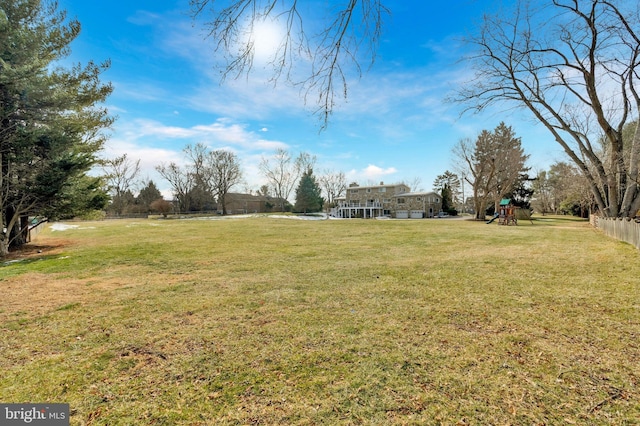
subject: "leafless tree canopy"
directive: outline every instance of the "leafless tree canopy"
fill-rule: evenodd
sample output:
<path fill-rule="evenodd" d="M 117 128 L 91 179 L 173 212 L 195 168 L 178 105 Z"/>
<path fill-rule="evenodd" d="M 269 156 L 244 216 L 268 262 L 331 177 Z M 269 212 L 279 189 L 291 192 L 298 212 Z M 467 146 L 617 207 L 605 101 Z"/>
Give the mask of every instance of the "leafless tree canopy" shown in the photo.
<path fill-rule="evenodd" d="M 531 204 L 537 212 L 544 214 L 549 212 L 554 213 L 583 213 L 588 210 L 589 206 L 592 201 L 593 197 L 585 178 L 580 173 L 576 167 L 565 162 L 556 162 L 550 166 L 549 171 L 543 170 L 539 171 L 533 184 L 533 189 L 535 192 L 535 199 Z"/>
<path fill-rule="evenodd" d="M 186 211 L 190 210 L 189 195 L 194 186 L 194 176 L 185 168 L 180 167 L 177 163 L 172 162 L 168 164 L 161 164 L 156 167 L 156 169 L 161 176 L 171 185 L 174 196 L 176 198 L 178 205 L 178 209 L 181 211 Z"/>
<path fill-rule="evenodd" d="M 264 178 L 268 181 L 268 185 L 273 189 L 273 195 L 284 203 L 288 199 L 303 173 L 309 169 L 312 169 L 316 161 L 316 157 L 304 152 L 299 153 L 298 157 L 294 159 L 288 151 L 284 149 L 278 149 L 274 155 L 270 157 L 262 157 L 259 167 L 260 171 Z M 284 205 L 279 206 L 284 210 Z"/>
<path fill-rule="evenodd" d="M 637 124 L 634 136 L 625 150 L 622 135 L 623 127 L 637 116 L 640 105 L 638 75 L 640 63 L 640 15 L 638 2 L 599 0 L 556 0 L 541 2 L 520 0 L 512 16 L 486 16 L 481 32 L 469 41 L 477 48 L 477 54 L 469 59 L 476 72 L 475 78 L 458 93 L 456 100 L 467 104 L 469 110 L 481 110 L 499 103 L 525 108 L 552 133 L 555 139 L 588 180 L 600 211 L 607 216 L 633 216 L 640 206 L 638 165 L 640 161 L 640 135 Z M 607 147 L 605 156 L 598 142 L 604 137 Z"/>
<path fill-rule="evenodd" d="M 120 197 L 127 191 L 134 189 L 140 170 L 140 159 L 134 161 L 128 157 L 126 153 L 121 156 L 111 159 L 104 160 L 102 167 L 105 174 L 105 179 L 114 196 Z"/>
<path fill-rule="evenodd" d="M 325 196 L 325 200 L 328 205 L 332 205 L 336 202 L 336 198 L 343 196 L 347 188 L 345 172 L 338 172 L 331 170 L 325 170 L 323 174 L 319 176 L 318 181 L 322 189 Z"/>
<path fill-rule="evenodd" d="M 126 153 L 121 156 L 111 159 L 104 160 L 102 164 L 102 168 L 105 173 L 104 177 L 108 186 L 108 190 L 112 196 L 112 202 L 111 206 L 117 214 L 121 214 L 129 203 L 132 202 L 127 199 L 126 194 L 129 193 L 129 198 L 133 197 L 132 193 L 138 183 L 138 178 L 140 171 L 140 159 L 134 161 L 128 157 Z"/>
<path fill-rule="evenodd" d="M 210 152 L 208 165 L 211 171 L 211 178 L 210 185 L 217 200 L 218 208 L 222 208 L 223 215 L 227 215 L 226 204 L 226 197 L 233 187 L 241 182 L 242 176 L 239 159 L 235 153 L 223 150 L 215 150 Z"/>
<path fill-rule="evenodd" d="M 222 209 L 222 214 L 226 214 L 225 198 L 233 187 L 241 183 L 242 179 L 242 172 L 239 160 L 236 154 L 222 149 L 210 151 L 206 145 L 199 143 L 194 145 L 188 145 L 183 149 L 188 161 L 187 167 L 181 167 L 174 163 L 160 165 L 155 168 L 161 176 L 170 183 L 181 211 L 188 211 L 194 207 L 199 208 L 209 199 L 217 201 L 218 209 Z"/>
<path fill-rule="evenodd" d="M 271 19 L 276 20 L 284 26 L 284 32 L 278 48 L 270 60 L 273 71 L 272 80 L 274 84 L 283 79 L 287 82 L 299 86 L 306 102 L 313 101 L 316 106 L 315 111 L 321 118 L 325 127 L 338 99 L 347 96 L 347 84 L 352 68 L 360 75 L 362 71 L 361 62 L 374 62 L 376 49 L 381 34 L 384 15 L 388 13 L 381 0 L 344 0 L 328 11 L 307 11 L 304 7 L 304 2 L 296 0 L 190 0 L 193 17 L 206 21 L 207 37 L 215 41 L 215 51 L 224 55 L 226 66 L 223 72 L 223 78 L 230 77 L 236 78 L 250 72 L 254 66 L 256 38 L 254 30 L 259 23 Z M 324 14 L 326 18 L 318 30 L 308 23 Z M 305 70 L 302 76 L 297 75 L 294 65 L 310 64 L 310 70 Z"/>

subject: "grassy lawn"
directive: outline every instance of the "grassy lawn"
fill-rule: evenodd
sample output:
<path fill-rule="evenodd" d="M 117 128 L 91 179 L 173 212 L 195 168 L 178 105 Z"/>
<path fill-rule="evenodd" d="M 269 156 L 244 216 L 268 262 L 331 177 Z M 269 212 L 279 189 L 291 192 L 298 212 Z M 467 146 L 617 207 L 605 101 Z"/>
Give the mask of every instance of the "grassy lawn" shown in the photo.
<path fill-rule="evenodd" d="M 637 425 L 640 418 L 640 252 L 631 246 L 608 238 L 582 221 L 548 217 L 510 227 L 459 220 L 346 220 L 304 221 L 258 217 L 221 220 L 132 220 L 75 223 L 78 229 L 42 232 L 22 261 L 0 264 L 0 402 L 69 402 L 72 425 L 380 424 L 507 425 L 604 424 Z"/>

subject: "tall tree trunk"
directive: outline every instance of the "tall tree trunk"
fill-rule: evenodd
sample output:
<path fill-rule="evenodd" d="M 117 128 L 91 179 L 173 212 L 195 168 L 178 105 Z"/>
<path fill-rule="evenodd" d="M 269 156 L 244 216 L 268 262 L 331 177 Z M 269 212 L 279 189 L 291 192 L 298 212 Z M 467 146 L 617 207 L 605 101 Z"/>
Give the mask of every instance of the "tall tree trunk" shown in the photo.
<path fill-rule="evenodd" d="M 0 214 L 0 258 L 5 257 L 9 252 L 9 243 L 8 234 L 6 231 L 5 223 L 4 210 Z"/>
<path fill-rule="evenodd" d="M 633 217 L 636 215 L 640 201 L 640 194 L 638 182 L 638 178 L 640 177 L 640 172 L 639 168 L 640 164 L 640 120 L 639 120 L 635 130 L 634 137 L 632 142 L 629 163 L 629 176 L 627 180 L 627 186 L 623 198 L 621 209 L 621 215 L 624 217 Z"/>

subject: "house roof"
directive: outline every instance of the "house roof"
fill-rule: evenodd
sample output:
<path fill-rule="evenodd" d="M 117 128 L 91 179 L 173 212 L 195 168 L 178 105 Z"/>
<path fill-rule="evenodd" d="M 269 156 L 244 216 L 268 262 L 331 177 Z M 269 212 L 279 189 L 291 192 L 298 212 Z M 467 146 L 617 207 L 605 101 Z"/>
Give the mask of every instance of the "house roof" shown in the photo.
<path fill-rule="evenodd" d="M 394 183 L 396 184 L 392 184 L 370 185 L 364 185 L 366 186 L 355 185 L 347 187 L 347 190 L 354 189 L 367 189 L 386 188 L 390 188 L 405 187 L 409 188 L 409 185 L 402 183 Z"/>
<path fill-rule="evenodd" d="M 257 195 L 242 193 L 227 193 L 227 197 L 234 200 L 239 201 L 239 200 L 246 201 L 264 201 L 268 202 L 277 201 L 279 202 L 281 199 L 271 196 Z"/>
<path fill-rule="evenodd" d="M 409 192 L 405 193 L 395 194 L 391 197 L 407 197 L 418 196 L 435 195 L 439 197 L 441 196 L 435 192 L 431 191 L 432 192 Z"/>

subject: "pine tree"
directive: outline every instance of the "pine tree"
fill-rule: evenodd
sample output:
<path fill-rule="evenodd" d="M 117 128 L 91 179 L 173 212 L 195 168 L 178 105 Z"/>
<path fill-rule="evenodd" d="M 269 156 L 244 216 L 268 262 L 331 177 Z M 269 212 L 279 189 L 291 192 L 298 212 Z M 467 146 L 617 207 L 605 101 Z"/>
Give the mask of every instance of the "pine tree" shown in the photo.
<path fill-rule="evenodd" d="M 149 180 L 144 188 L 140 192 L 136 200 L 138 204 L 144 207 L 147 211 L 151 209 L 150 205 L 155 201 L 164 198 L 153 181 Z"/>
<path fill-rule="evenodd" d="M 111 125 L 112 119 L 104 108 L 97 107 L 112 91 L 111 85 L 99 82 L 100 74 L 108 67 L 108 63 L 97 65 L 91 62 L 85 66 L 77 65 L 67 69 L 60 67 L 58 61 L 70 54 L 69 44 L 79 35 L 80 25 L 75 19 L 67 22 L 65 13 L 57 11 L 55 3 L 45 4 L 39 0 L 0 0 L 0 256 L 6 255 L 10 248 L 25 243 L 30 216 L 45 217 L 50 219 L 70 217 L 91 209 L 102 208 L 107 200 L 100 179 L 89 177 L 86 173 L 97 161 L 96 154 L 102 147 L 105 137 L 101 130 Z"/>
<path fill-rule="evenodd" d="M 314 176 L 312 169 L 308 168 L 306 172 L 303 173 L 296 191 L 296 200 L 294 208 L 296 212 L 303 212 L 304 214 L 308 213 L 321 211 L 324 199 L 321 196 L 321 189 Z"/>
<path fill-rule="evenodd" d="M 444 183 L 444 184 L 441 191 L 442 205 L 442 209 L 444 212 L 448 212 L 453 209 L 452 192 L 450 187 L 448 183 Z"/>

